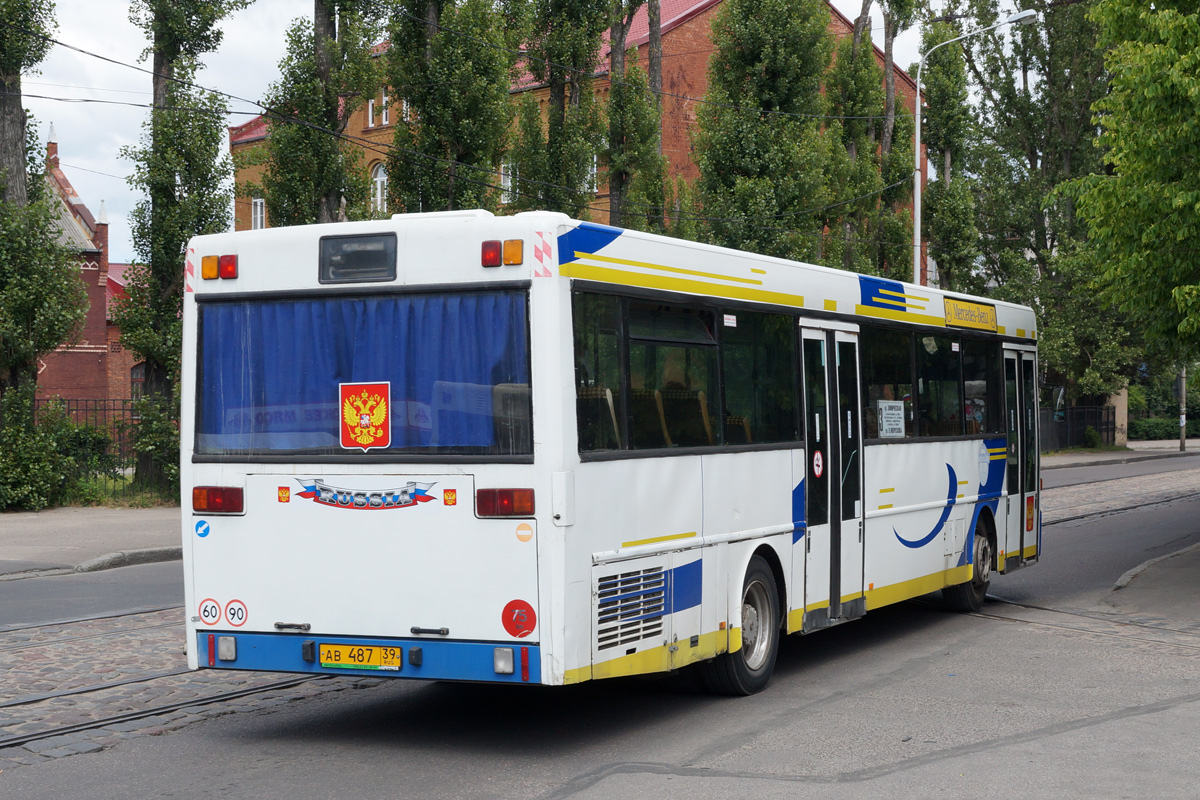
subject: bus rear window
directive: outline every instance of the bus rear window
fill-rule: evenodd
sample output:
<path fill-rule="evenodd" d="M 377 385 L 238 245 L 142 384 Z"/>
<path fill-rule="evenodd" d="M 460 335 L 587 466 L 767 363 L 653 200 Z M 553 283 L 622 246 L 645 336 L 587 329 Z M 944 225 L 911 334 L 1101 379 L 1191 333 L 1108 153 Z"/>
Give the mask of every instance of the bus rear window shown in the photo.
<path fill-rule="evenodd" d="M 252 300 L 200 304 L 196 449 L 198 455 L 341 455 L 357 453 L 512 456 L 532 453 L 527 297 L 522 291 Z"/>

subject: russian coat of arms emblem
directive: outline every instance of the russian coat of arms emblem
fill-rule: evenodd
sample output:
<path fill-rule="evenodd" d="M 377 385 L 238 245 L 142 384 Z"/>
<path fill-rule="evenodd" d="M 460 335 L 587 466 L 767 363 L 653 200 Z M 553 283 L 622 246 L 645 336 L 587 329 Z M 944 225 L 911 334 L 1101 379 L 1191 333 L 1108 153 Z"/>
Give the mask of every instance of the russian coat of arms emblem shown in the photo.
<path fill-rule="evenodd" d="M 341 447 L 349 449 L 360 449 L 385 448 L 390 446 L 391 430 L 389 411 L 390 395 L 390 382 L 377 383 L 340 383 L 341 425 Z"/>

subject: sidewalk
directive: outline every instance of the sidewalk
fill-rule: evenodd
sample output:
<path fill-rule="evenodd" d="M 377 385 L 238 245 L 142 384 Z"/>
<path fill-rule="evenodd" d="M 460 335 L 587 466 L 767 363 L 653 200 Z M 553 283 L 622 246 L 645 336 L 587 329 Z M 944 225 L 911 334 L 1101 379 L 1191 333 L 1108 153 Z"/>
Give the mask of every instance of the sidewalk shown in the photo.
<path fill-rule="evenodd" d="M 1187 439 L 1186 450 L 1181 452 L 1178 440 L 1128 441 L 1129 451 L 1095 452 L 1070 452 L 1053 455 L 1042 455 L 1041 460 L 1042 470 L 1103 464 L 1120 464 L 1152 459 L 1200 455 L 1200 438 Z"/>
<path fill-rule="evenodd" d="M 0 580 L 43 574 L 85 571 L 181 558 L 181 512 L 180 508 L 119 509 L 70 507 L 34 512 L 0 513 Z"/>

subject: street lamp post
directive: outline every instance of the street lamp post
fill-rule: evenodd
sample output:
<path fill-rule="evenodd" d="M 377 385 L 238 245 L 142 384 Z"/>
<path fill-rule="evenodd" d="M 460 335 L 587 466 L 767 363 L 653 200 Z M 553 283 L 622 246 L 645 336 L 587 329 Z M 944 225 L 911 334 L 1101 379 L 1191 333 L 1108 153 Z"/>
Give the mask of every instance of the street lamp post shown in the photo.
<path fill-rule="evenodd" d="M 921 242 L 921 122 L 922 118 L 921 97 L 921 76 L 926 58 L 938 48 L 1009 24 L 1028 24 L 1036 20 L 1036 11 L 1029 9 L 1019 11 L 1002 21 L 981 29 L 975 30 L 938 44 L 922 55 L 916 75 L 915 118 L 914 192 L 913 231 L 913 283 L 919 285 L 922 247 Z"/>

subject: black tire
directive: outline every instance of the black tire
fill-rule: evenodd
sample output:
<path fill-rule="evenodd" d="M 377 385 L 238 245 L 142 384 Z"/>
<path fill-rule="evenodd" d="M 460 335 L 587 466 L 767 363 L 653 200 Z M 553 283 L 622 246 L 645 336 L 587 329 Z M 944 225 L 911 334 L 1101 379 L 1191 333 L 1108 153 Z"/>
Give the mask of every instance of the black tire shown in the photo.
<path fill-rule="evenodd" d="M 711 692 L 731 696 L 744 696 L 756 693 L 765 688 L 773 672 L 780 640 L 780 614 L 778 589 L 774 574 L 765 560 L 756 555 L 751 558 L 743 584 L 741 618 L 742 646 L 735 652 L 723 654 L 702 665 L 704 682 Z"/>
<path fill-rule="evenodd" d="M 943 589 L 943 600 L 949 608 L 959 611 L 978 611 L 982 608 L 990 583 L 993 549 L 984 524 L 977 524 L 974 535 L 973 560 L 974 569 L 971 580 L 965 583 Z"/>

